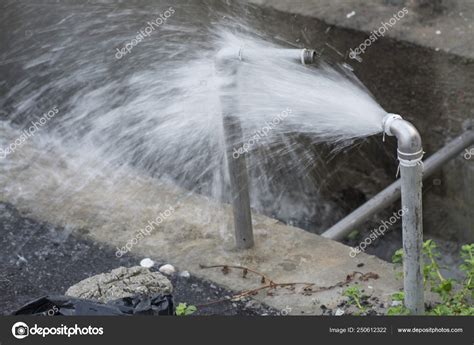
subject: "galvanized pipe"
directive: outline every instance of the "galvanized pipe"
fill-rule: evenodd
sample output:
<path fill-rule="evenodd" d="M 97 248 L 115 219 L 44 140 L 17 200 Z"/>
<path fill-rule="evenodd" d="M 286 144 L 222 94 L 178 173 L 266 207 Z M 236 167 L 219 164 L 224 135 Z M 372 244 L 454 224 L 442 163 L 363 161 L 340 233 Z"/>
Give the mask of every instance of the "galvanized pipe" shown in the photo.
<path fill-rule="evenodd" d="M 250 204 L 247 164 L 245 155 L 241 154 L 235 157 L 234 153 L 238 151 L 243 142 L 242 125 L 238 116 L 239 106 L 235 98 L 237 91 L 237 80 L 240 62 L 264 62 L 266 58 L 274 58 L 297 62 L 304 65 L 315 62 L 316 54 L 314 50 L 300 49 L 268 49 L 258 50 L 239 48 L 227 48 L 218 52 L 215 62 L 216 71 L 220 79 L 220 95 L 222 110 L 223 129 L 225 140 L 227 162 L 230 179 L 236 245 L 238 249 L 247 249 L 254 246 L 254 240 Z"/>
<path fill-rule="evenodd" d="M 421 143 L 421 137 L 415 127 L 410 122 L 403 120 L 399 115 L 389 114 L 384 118 L 383 125 L 385 134 L 396 136 L 398 144 L 397 150 L 400 167 L 402 208 L 405 212 L 402 217 L 403 247 L 404 291 L 404 300 L 405 306 L 409 309 L 412 314 L 419 315 L 424 313 L 424 285 L 422 271 L 422 257 L 423 235 L 422 212 L 422 163 L 423 151 Z"/>
<path fill-rule="evenodd" d="M 242 48 L 239 53 L 239 57 L 242 61 L 257 62 L 263 62 L 267 59 L 277 59 L 281 60 L 292 61 L 306 65 L 314 63 L 317 55 L 315 50 L 303 49 L 280 49 L 268 48 L 259 50 Z"/>
<path fill-rule="evenodd" d="M 321 235 L 324 237 L 336 240 L 342 240 L 352 231 L 369 219 L 373 215 L 387 207 L 388 207 L 400 198 L 401 190 L 401 180 L 399 179 L 379 193 L 338 222 Z M 457 137 L 447 144 L 441 149 L 433 154 L 423 162 L 423 179 L 428 178 L 448 161 L 457 156 L 465 149 L 474 144 L 474 130 L 468 130 L 461 135 Z"/>
<path fill-rule="evenodd" d="M 242 126 L 238 116 L 239 106 L 235 98 L 237 88 L 238 58 L 231 52 L 224 52 L 220 51 L 215 62 L 216 71 L 220 79 L 220 97 L 222 109 L 223 132 L 224 134 L 226 157 L 230 181 L 235 239 L 237 248 L 242 250 L 250 248 L 254 246 L 254 240 L 251 215 L 247 165 L 245 155 L 233 156 L 233 151 L 238 152 L 243 140 Z"/>
<path fill-rule="evenodd" d="M 423 235 L 422 212 L 422 166 L 421 161 L 413 165 L 406 165 L 400 161 L 401 187 L 401 198 L 402 208 L 405 212 L 402 217 L 403 260 L 404 284 L 404 302 L 406 307 L 410 310 L 412 314 L 419 315 L 424 314 L 424 284 L 422 272 L 422 257 Z"/>

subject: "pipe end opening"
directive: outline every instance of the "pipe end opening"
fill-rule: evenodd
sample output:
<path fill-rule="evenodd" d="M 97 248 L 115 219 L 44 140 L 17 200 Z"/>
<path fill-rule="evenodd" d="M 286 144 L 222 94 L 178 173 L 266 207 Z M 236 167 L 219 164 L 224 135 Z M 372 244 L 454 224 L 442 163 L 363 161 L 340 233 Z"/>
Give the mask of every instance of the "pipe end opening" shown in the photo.
<path fill-rule="evenodd" d="M 315 50 L 307 49 L 303 49 L 301 57 L 301 61 L 303 65 L 312 64 L 316 62 L 316 60 L 317 54 Z"/>

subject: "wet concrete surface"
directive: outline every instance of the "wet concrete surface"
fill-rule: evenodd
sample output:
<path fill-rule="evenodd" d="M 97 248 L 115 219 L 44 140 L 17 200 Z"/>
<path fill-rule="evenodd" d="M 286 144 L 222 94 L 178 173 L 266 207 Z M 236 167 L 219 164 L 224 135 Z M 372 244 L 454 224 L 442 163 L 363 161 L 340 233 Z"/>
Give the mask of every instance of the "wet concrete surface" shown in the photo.
<path fill-rule="evenodd" d="M 131 267 L 137 265 L 142 258 L 127 254 L 117 259 L 114 249 L 102 244 L 93 243 L 70 233 L 66 230 L 22 216 L 12 205 L 0 203 L 0 244 L 2 249 L 0 253 L 0 314 L 6 315 L 18 309 L 24 304 L 44 295 L 64 294 L 68 287 L 88 277 L 109 271 L 120 266 Z M 224 300 L 229 296 L 233 296 L 235 292 L 223 288 L 214 283 L 194 277 L 185 278 L 174 275 L 171 279 L 174 289 L 173 295 L 176 304 L 181 302 L 199 306 L 195 315 L 278 315 L 279 311 L 251 299 L 234 302 Z M 154 257 L 158 266 L 165 263 Z"/>

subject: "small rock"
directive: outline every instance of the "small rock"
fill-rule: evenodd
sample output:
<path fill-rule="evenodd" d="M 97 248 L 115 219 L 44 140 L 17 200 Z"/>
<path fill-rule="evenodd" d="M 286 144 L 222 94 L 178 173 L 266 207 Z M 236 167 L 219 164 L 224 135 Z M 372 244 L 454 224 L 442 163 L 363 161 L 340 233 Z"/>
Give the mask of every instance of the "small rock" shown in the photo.
<path fill-rule="evenodd" d="M 147 268 L 150 268 L 154 266 L 155 264 L 155 262 L 149 258 L 145 258 L 140 261 L 140 266 Z"/>
<path fill-rule="evenodd" d="M 215 284 L 210 284 L 210 288 L 215 289 L 217 289 L 217 286 L 213 285 Z"/>
<path fill-rule="evenodd" d="M 168 294 L 172 293 L 172 284 L 165 276 L 158 272 L 152 272 L 148 269 L 140 266 L 136 266 L 130 268 L 120 267 L 109 272 L 93 276 L 83 280 L 72 286 L 66 291 L 66 295 L 74 297 L 99 301 L 105 303 L 117 299 L 142 294 L 153 294 L 155 293 Z"/>
<path fill-rule="evenodd" d="M 441 31 L 440 30 L 436 30 L 435 34 L 436 32 L 436 35 L 440 35 L 441 33 Z"/>
<path fill-rule="evenodd" d="M 181 272 L 180 272 L 179 276 L 185 278 L 190 278 L 190 273 L 187 271 L 183 271 Z"/>
<path fill-rule="evenodd" d="M 17 254 L 18 260 L 17 259 L 16 265 L 19 265 L 17 266 L 24 264 L 26 264 L 28 262 L 26 258 L 22 256 Z"/>
<path fill-rule="evenodd" d="M 334 315 L 336 316 L 340 316 L 344 315 L 345 311 L 339 308 L 338 308 L 335 313 Z"/>
<path fill-rule="evenodd" d="M 351 12 L 347 14 L 346 13 L 346 18 L 350 18 L 356 14 L 356 13 L 357 12 L 353 11 Z"/>
<path fill-rule="evenodd" d="M 393 307 L 402 305 L 402 301 L 392 301 L 391 306 Z"/>
<path fill-rule="evenodd" d="M 164 274 L 170 275 L 174 274 L 176 270 L 175 270 L 174 266 L 173 266 L 169 264 L 165 264 L 159 268 L 159 271 Z"/>
<path fill-rule="evenodd" d="M 246 309 L 250 309 L 255 308 L 259 305 L 258 304 L 255 300 L 250 300 L 245 304 L 244 308 Z"/>

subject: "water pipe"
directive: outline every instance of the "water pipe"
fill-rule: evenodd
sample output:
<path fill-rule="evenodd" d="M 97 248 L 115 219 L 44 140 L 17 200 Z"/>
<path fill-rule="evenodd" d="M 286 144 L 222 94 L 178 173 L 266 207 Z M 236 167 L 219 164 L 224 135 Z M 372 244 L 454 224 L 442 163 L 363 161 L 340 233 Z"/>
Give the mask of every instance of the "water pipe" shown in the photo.
<path fill-rule="evenodd" d="M 388 135 L 395 135 L 398 140 L 398 155 L 400 163 L 401 178 L 351 213 L 328 230 L 321 236 L 333 239 L 341 239 L 361 224 L 369 217 L 395 201 L 402 195 L 402 208 L 407 211 L 402 218 L 404 259 L 404 279 L 405 305 L 414 314 L 422 314 L 424 310 L 423 281 L 421 270 L 422 228 L 421 179 L 429 176 L 451 159 L 457 156 L 465 149 L 474 144 L 474 130 L 470 127 L 461 135 L 450 142 L 426 160 L 424 164 L 421 164 L 422 151 L 421 146 L 421 140 L 417 131 L 410 123 L 404 120 L 399 115 L 389 114 L 384 118 L 383 125 L 384 133 Z"/>
<path fill-rule="evenodd" d="M 279 59 L 301 63 L 303 65 L 307 65 L 312 64 L 316 61 L 317 55 L 316 51 L 311 49 L 288 49 L 270 48 L 256 49 L 240 47 L 236 48 L 230 47 L 232 48 L 222 48 L 217 54 L 216 60 L 217 64 L 227 64 L 233 61 L 258 62 L 262 62 L 266 59 Z"/>
<path fill-rule="evenodd" d="M 262 62 L 262 57 L 282 59 L 293 61 L 306 65 L 314 62 L 316 57 L 316 51 L 305 49 L 269 49 L 257 50 L 241 48 L 226 48 L 219 51 L 215 60 L 216 71 L 221 83 L 219 87 L 222 110 L 223 129 L 226 151 L 226 157 L 230 180 L 236 245 L 238 249 L 247 249 L 254 246 L 254 240 L 251 215 L 247 167 L 245 154 L 237 154 L 243 142 L 243 135 L 241 122 L 239 116 L 239 106 L 235 96 L 238 91 L 237 87 L 238 71 L 242 61 L 249 62 Z"/>
<path fill-rule="evenodd" d="M 424 288 L 422 270 L 422 255 L 423 235 L 422 212 L 422 181 L 423 165 L 422 161 L 423 153 L 421 138 L 416 128 L 409 122 L 405 120 L 400 116 L 395 114 L 387 114 L 383 120 L 383 129 L 385 134 L 396 137 L 398 144 L 397 154 L 399 162 L 401 181 L 401 201 L 404 212 L 402 219 L 403 257 L 404 287 L 404 301 L 405 305 L 413 315 L 419 315 L 424 313 Z"/>

